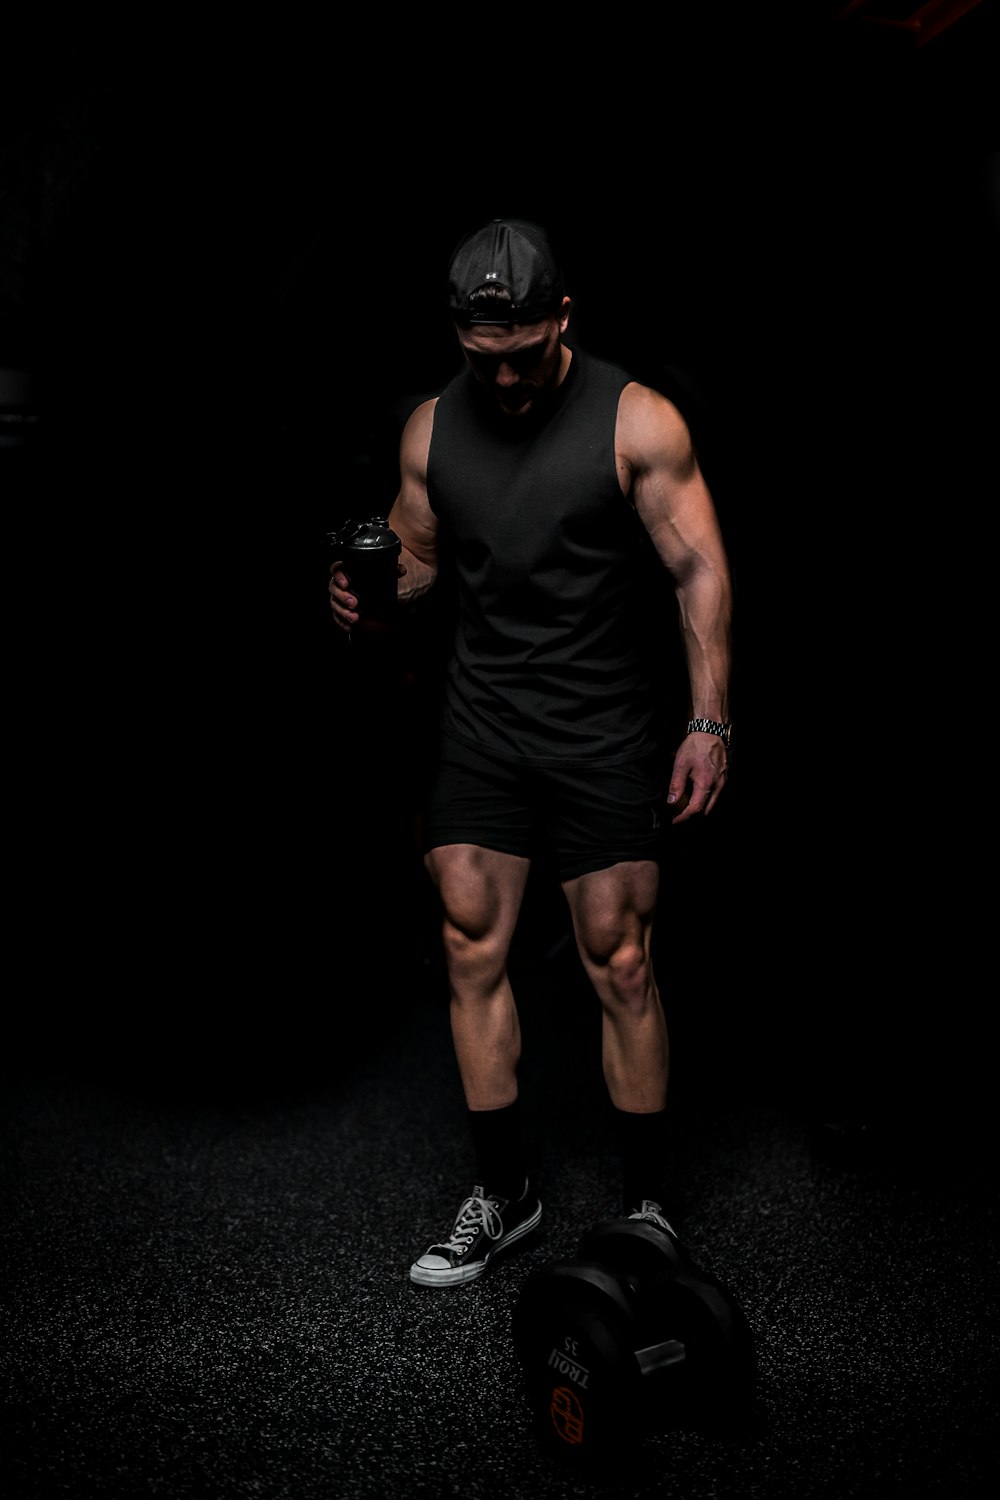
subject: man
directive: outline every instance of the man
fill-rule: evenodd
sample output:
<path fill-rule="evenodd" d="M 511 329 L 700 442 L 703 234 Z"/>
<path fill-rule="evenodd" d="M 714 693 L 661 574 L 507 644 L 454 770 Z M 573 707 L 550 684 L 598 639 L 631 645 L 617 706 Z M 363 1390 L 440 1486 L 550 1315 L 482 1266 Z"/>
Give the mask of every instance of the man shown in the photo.
<path fill-rule="evenodd" d="M 664 1211 L 663 1165 L 669 1040 L 650 955 L 658 885 L 664 761 L 657 739 L 655 693 L 637 611 L 637 562 L 649 539 L 673 583 L 689 680 L 691 721 L 674 757 L 665 801 L 676 824 L 712 812 L 724 787 L 727 770 L 732 587 L 717 515 L 682 416 L 666 397 L 566 342 L 570 304 L 548 234 L 534 223 L 500 218 L 465 237 L 452 256 L 449 284 L 450 311 L 467 365 L 440 394 L 415 408 L 401 436 L 399 492 L 387 521 L 402 541 L 398 595 L 403 604 L 426 594 L 445 564 L 457 574 L 457 628 L 444 691 L 441 750 L 423 822 L 425 863 L 441 899 L 452 1034 L 475 1155 L 476 1183 L 447 1235 L 415 1260 L 409 1274 L 419 1284 L 442 1287 L 467 1282 L 539 1223 L 543 1209 L 526 1173 L 518 1106 L 519 1022 L 506 963 L 538 837 L 552 841 L 581 959 L 602 1006 L 602 1065 L 619 1134 L 624 1215 L 673 1233 Z M 335 562 L 329 591 L 336 623 L 348 632 L 360 618 L 344 567 Z"/>

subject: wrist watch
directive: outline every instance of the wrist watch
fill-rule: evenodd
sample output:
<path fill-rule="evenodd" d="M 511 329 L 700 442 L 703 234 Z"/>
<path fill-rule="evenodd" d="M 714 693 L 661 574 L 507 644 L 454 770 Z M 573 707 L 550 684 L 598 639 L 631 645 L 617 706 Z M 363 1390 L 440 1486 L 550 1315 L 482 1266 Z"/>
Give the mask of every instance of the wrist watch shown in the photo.
<path fill-rule="evenodd" d="M 728 752 L 731 742 L 731 722 L 722 722 L 706 718 L 692 718 L 687 725 L 687 733 L 697 732 L 710 733 L 721 738 Z"/>

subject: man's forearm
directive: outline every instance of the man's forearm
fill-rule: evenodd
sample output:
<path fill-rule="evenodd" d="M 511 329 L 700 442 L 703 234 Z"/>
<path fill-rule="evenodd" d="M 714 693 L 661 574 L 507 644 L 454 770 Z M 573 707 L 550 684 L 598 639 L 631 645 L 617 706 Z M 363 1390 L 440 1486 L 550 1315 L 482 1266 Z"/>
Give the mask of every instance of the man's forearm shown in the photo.
<path fill-rule="evenodd" d="M 437 575 L 437 567 L 423 561 L 403 545 L 400 556 L 400 560 L 406 568 L 406 573 L 398 580 L 398 598 L 400 603 L 407 604 L 415 602 L 428 592 L 435 582 Z"/>
<path fill-rule="evenodd" d="M 726 720 L 729 709 L 728 701 L 731 666 L 731 592 L 727 583 L 716 574 L 701 574 L 678 592 L 681 627 L 691 693 L 692 716 Z"/>

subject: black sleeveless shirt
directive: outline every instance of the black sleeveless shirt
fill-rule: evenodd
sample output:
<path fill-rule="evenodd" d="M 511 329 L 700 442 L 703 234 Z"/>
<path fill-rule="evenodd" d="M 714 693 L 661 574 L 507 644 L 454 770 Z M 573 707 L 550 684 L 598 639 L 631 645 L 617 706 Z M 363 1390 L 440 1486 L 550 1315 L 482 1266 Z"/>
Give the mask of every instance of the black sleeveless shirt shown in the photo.
<path fill-rule="evenodd" d="M 653 747 L 654 694 L 643 662 L 639 578 L 646 533 L 620 487 L 615 460 L 615 430 L 619 396 L 631 377 L 622 370 L 575 349 L 565 381 L 526 417 L 509 417 L 497 409 L 494 396 L 466 369 L 452 380 L 436 402 L 426 479 L 429 502 L 440 523 L 443 556 L 450 556 L 457 573 L 457 622 L 454 648 L 445 683 L 442 728 L 447 735 L 499 757 L 541 767 L 570 760 L 602 766 L 638 757 Z"/>

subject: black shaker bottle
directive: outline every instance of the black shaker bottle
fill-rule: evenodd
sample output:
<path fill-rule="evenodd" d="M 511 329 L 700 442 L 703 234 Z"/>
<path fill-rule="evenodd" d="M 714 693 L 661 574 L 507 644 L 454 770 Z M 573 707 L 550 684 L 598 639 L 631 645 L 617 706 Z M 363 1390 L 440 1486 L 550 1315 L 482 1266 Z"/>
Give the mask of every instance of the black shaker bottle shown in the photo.
<path fill-rule="evenodd" d="M 401 550 L 401 540 L 382 517 L 375 516 L 362 521 L 348 520 L 339 530 L 329 533 L 329 541 L 350 582 L 350 589 L 358 601 L 359 624 L 364 630 L 379 633 L 388 630 L 394 621 L 397 601 L 397 564 Z"/>

